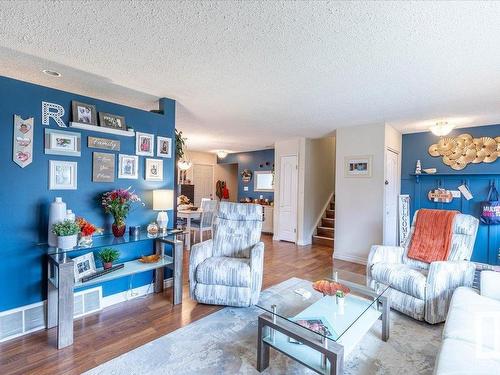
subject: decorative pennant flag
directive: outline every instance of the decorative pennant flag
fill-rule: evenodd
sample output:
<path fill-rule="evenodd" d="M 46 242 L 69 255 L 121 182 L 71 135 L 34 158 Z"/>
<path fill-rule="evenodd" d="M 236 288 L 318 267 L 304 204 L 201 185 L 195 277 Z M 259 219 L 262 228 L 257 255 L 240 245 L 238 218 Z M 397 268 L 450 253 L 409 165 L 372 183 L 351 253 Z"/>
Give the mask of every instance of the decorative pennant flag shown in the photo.
<path fill-rule="evenodd" d="M 18 115 L 14 115 L 14 120 L 13 145 L 13 161 L 17 164 L 22 168 L 26 167 L 27 165 L 31 164 L 33 157 L 33 150 L 34 118 L 32 117 L 25 120 Z"/>

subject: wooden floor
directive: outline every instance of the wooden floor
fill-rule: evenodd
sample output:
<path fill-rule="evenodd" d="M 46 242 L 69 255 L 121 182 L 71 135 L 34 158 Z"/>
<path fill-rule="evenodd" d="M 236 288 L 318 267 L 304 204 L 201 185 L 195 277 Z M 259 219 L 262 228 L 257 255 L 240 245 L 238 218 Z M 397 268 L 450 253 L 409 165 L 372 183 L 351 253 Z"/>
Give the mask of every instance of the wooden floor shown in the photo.
<path fill-rule="evenodd" d="M 76 320 L 74 327 L 74 345 L 62 350 L 56 350 L 56 329 L 44 330 L 0 344 L 0 375 L 15 374 L 79 374 L 122 354 L 219 310 L 221 307 L 198 304 L 189 298 L 187 283 L 187 261 L 185 263 L 183 304 L 172 307 L 171 302 L 171 288 L 161 294 L 151 295 L 115 305 L 95 314 Z M 289 243 L 272 241 L 271 237 L 266 235 L 262 238 L 266 242 L 263 289 L 293 277 L 299 277 L 315 279 L 330 276 L 332 271 L 332 249 L 318 245 L 300 247 Z M 360 274 L 364 274 L 364 266 L 352 263 L 335 260 L 335 267 Z M 190 256 L 186 253 L 185 260 Z"/>

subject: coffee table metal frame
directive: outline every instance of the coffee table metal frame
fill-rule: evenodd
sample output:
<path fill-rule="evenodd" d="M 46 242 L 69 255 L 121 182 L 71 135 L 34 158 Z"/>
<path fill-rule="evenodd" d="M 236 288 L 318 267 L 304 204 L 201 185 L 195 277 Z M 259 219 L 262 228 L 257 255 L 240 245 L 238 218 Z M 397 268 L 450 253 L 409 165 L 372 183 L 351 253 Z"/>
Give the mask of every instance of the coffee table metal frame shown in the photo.
<path fill-rule="evenodd" d="M 276 313 L 271 313 L 267 312 L 259 316 L 258 323 L 257 364 L 257 370 L 260 372 L 264 371 L 269 365 L 270 349 L 272 347 L 277 350 L 314 371 L 321 374 L 338 375 L 343 375 L 344 355 L 344 347 L 339 343 L 328 339 L 284 318 L 279 317 Z M 289 353 L 277 346 L 273 345 L 274 339 L 274 331 L 277 331 L 297 341 L 322 354 L 322 362 L 321 371 Z M 382 330 L 381 337 L 384 342 L 389 339 L 390 325 L 390 300 L 386 291 L 380 295 L 367 287 L 354 283 L 343 281 L 341 282 L 349 287 L 353 291 L 372 298 L 381 310 Z M 343 333 L 347 335 L 350 328 Z M 327 360 L 330 364 L 329 369 L 326 363 Z M 276 306 L 273 306 L 273 311 L 276 312 Z"/>

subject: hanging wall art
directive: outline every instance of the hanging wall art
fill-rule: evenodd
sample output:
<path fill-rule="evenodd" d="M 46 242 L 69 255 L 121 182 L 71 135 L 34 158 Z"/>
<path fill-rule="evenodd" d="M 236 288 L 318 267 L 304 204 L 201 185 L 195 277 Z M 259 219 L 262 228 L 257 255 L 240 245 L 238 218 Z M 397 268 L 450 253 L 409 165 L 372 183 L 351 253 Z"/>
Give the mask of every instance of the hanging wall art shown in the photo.
<path fill-rule="evenodd" d="M 440 139 L 438 143 L 431 145 L 428 150 L 429 154 L 434 157 L 441 157 L 444 164 L 449 166 L 455 170 L 463 170 L 468 164 L 491 163 L 496 161 L 500 153 L 500 137 L 493 138 L 489 137 L 484 137 L 474 138 L 469 134 L 461 134 L 456 137 L 444 137 Z"/>
<path fill-rule="evenodd" d="M 27 166 L 32 163 L 33 157 L 33 147 L 34 121 L 33 117 L 23 120 L 21 116 L 15 115 L 14 118 L 13 145 L 13 161 L 22 168 Z"/>
<path fill-rule="evenodd" d="M 59 127 L 67 127 L 62 118 L 65 113 L 64 107 L 58 104 L 47 102 L 42 101 L 42 125 L 50 125 L 50 117 L 54 120 Z"/>

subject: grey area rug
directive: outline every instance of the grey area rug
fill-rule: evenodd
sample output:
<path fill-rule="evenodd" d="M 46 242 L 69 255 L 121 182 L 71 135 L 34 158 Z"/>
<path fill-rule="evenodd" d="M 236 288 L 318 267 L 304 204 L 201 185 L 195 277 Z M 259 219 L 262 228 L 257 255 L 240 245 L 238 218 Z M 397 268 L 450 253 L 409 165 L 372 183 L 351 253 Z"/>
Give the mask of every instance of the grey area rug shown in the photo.
<path fill-rule="evenodd" d="M 259 374 L 255 367 L 256 363 L 257 317 L 263 311 L 256 307 L 248 308 L 226 308 L 120 356 L 85 373 L 87 375 L 174 374 L 178 375 L 193 374 Z M 364 337 L 353 351 L 345 360 L 345 375 L 382 375 L 411 374 L 426 375 L 432 373 L 441 338 L 442 325 L 428 325 L 392 311 L 390 339 L 387 343 L 380 340 L 381 324 L 379 320 Z M 315 374 L 312 371 L 281 354 L 271 349 L 270 367 L 261 374 Z M 300 279 L 292 278 L 263 292 L 293 287 Z"/>

